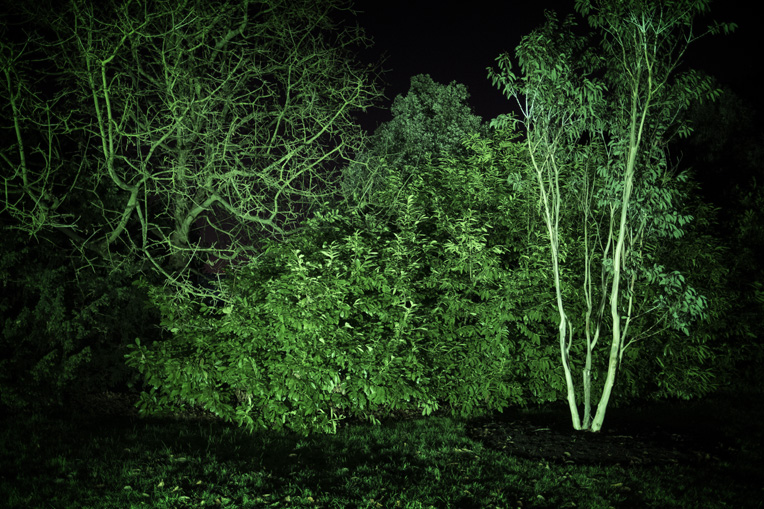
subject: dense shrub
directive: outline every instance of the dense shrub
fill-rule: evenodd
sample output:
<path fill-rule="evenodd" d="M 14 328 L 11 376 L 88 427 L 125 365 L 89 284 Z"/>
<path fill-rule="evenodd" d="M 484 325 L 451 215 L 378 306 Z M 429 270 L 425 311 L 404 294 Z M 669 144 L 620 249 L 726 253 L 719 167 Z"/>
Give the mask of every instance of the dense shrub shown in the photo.
<path fill-rule="evenodd" d="M 656 320 L 643 320 L 637 323 L 636 334 L 657 333 L 658 340 L 650 339 L 636 343 L 625 352 L 621 379 L 616 394 L 616 400 L 625 403 L 633 399 L 701 398 L 722 387 L 733 386 L 737 390 L 743 388 L 740 366 L 747 360 L 756 356 L 756 320 L 751 317 L 756 314 L 752 288 L 745 281 L 750 278 L 741 278 L 739 264 L 729 262 L 745 256 L 744 251 L 753 244 L 749 239 L 735 247 L 735 228 L 720 227 L 718 209 L 701 201 L 697 190 L 691 182 L 684 210 L 693 214 L 693 221 L 685 226 L 686 234 L 670 243 L 663 243 L 655 253 L 662 262 L 686 275 L 686 282 L 704 296 L 708 303 L 703 317 L 696 321 L 686 333 L 671 329 Z M 733 242 L 720 236 L 720 231 L 732 232 Z M 756 263 L 745 264 L 746 269 L 755 268 Z"/>
<path fill-rule="evenodd" d="M 285 426 L 298 431 L 332 431 L 346 411 L 375 420 L 375 415 L 403 407 L 417 407 L 427 414 L 444 401 L 454 414 L 468 416 L 502 408 L 510 403 L 554 399 L 563 382 L 552 356 L 555 348 L 537 348 L 553 319 L 538 306 L 550 298 L 551 284 L 522 243 L 527 218 L 519 215 L 528 205 L 506 180 L 521 151 L 514 145 L 475 137 L 468 141 L 469 158 L 428 161 L 404 185 L 392 167 L 381 202 L 389 206 L 333 204 L 284 242 L 274 244 L 227 281 L 230 306 L 215 310 L 180 300 L 155 288 L 150 295 L 163 313 L 163 325 L 174 334 L 172 340 L 147 348 L 139 343 L 129 357 L 129 364 L 138 367 L 154 390 L 143 396 L 142 409 L 151 413 L 189 403 L 197 404 L 249 429 Z"/>
<path fill-rule="evenodd" d="M 136 373 L 126 366 L 124 360 L 125 346 L 138 335 L 152 337 L 159 333 L 157 312 L 147 307 L 146 293 L 131 284 L 132 276 L 127 267 L 111 271 L 76 267 L 75 261 L 23 237 L 22 233 L 7 231 L 0 257 L 0 279 L 4 288 L 0 300 L 0 404 L 8 409 L 40 410 L 44 407 L 62 405 L 65 394 L 82 391 L 97 391 L 121 388 L 131 382 Z"/>

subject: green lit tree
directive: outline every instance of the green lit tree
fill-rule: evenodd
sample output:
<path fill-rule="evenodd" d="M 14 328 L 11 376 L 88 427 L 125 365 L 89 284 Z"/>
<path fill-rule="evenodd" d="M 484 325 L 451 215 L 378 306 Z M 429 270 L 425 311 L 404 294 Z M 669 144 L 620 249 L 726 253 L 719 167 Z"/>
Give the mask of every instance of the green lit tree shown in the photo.
<path fill-rule="evenodd" d="M 170 284 L 176 309 L 185 300 L 202 301 L 213 291 L 190 283 L 190 276 L 205 263 L 246 258 L 258 254 L 257 240 L 291 231 L 294 224 L 336 188 L 337 168 L 363 145 L 364 134 L 350 116 L 381 96 L 372 81 L 375 71 L 352 60 L 353 48 L 369 43 L 360 29 L 337 21 L 350 12 L 345 1 L 161 1 L 43 2 L 4 2 L 0 14 L 0 164 L 0 225 L 5 233 L 0 259 L 2 341 L 0 345 L 0 404 L 17 407 L 51 398 L 76 381 L 92 390 L 110 389 L 129 380 L 123 361 L 125 336 L 131 344 L 137 335 L 149 343 L 170 331 L 157 330 L 158 309 L 144 309 L 146 290 L 131 285 L 140 273 L 152 285 Z M 121 373 L 118 381 L 100 381 L 102 373 Z M 86 382 L 83 373 L 99 371 Z"/>
<path fill-rule="evenodd" d="M 136 341 L 127 363 L 139 370 L 152 389 L 142 394 L 140 410 L 155 414 L 193 403 L 249 430 L 287 428 L 304 433 L 333 432 L 348 414 L 374 421 L 396 409 L 420 410 L 424 416 L 444 404 L 455 415 L 469 418 L 516 404 L 554 400 L 565 387 L 553 369 L 554 348 L 541 343 L 542 332 L 554 321 L 554 312 L 538 309 L 549 300 L 551 287 L 539 265 L 543 262 L 538 243 L 524 243 L 529 193 L 515 185 L 525 147 L 514 141 L 512 131 L 498 130 L 488 139 L 475 134 L 463 142 L 466 154 L 420 163 L 404 196 L 399 171 L 383 181 L 381 205 L 327 206 L 281 243 L 270 241 L 265 252 L 225 282 L 235 299 L 232 306 L 202 310 L 190 304 L 176 305 L 162 288 L 152 288 L 153 299 L 162 312 L 163 325 L 173 333 L 169 340 L 147 345 Z"/>
<path fill-rule="evenodd" d="M 343 181 L 343 194 L 348 197 L 354 197 L 357 202 L 373 202 L 383 188 L 382 181 L 390 175 L 390 168 L 409 168 L 415 170 L 418 166 L 426 164 L 428 156 L 434 159 L 452 154 L 465 156 L 467 153 L 462 143 L 467 137 L 482 130 L 482 119 L 474 113 L 468 103 L 469 94 L 465 85 L 453 82 L 447 86 L 436 82 L 427 74 L 412 76 L 408 94 L 396 96 L 392 106 L 392 120 L 379 126 L 369 141 L 368 146 L 348 168 Z M 403 183 L 408 181 L 407 175 Z"/>
<path fill-rule="evenodd" d="M 709 1 L 613 2 L 577 0 L 576 9 L 599 35 L 599 44 L 575 33 L 576 24 L 571 16 L 561 23 L 549 12 L 547 24 L 524 38 L 516 51 L 523 77 L 514 76 L 508 55 L 498 57 L 499 71 L 489 70 L 489 77 L 510 98 L 516 99 L 522 112 L 520 119 L 504 116 L 493 121 L 498 127 L 512 120 L 523 125 L 530 159 L 529 179 L 535 181 L 550 251 L 550 264 L 556 291 L 556 306 L 559 316 L 559 349 L 573 428 L 600 431 L 618 371 L 629 349 L 671 327 L 687 333 L 689 324 L 703 313 L 706 300 L 686 284 L 681 273 L 664 268 L 655 257 L 655 246 L 665 238 L 681 238 L 684 225 L 692 218 L 677 211 L 686 174 L 677 174 L 669 167 L 666 145 L 674 135 L 686 136 L 692 129 L 678 116 L 691 103 L 718 95 L 710 80 L 693 71 L 679 73 L 680 62 L 689 44 L 706 33 L 732 30 L 735 25 L 716 25 L 698 34 L 692 20 L 708 10 Z M 609 334 L 610 338 L 601 396 L 593 416 L 590 410 L 598 342 Z M 581 370 L 584 416 L 581 420 L 573 376 L 577 368 Z M 586 339 L 583 348 L 574 340 L 576 332 Z M 582 363 L 572 354 L 583 353 Z"/>
<path fill-rule="evenodd" d="M 341 25 L 334 21 L 349 9 L 343 1 L 266 1 L 244 0 L 215 3 L 194 0 L 141 2 L 115 0 L 101 4 L 78 0 L 62 4 L 33 3 L 10 19 L 23 25 L 2 42 L 3 100 L 10 120 L 0 158 L 4 183 L 3 207 L 9 226 L 36 235 L 59 231 L 89 263 L 116 267 L 127 258 L 136 258 L 189 296 L 199 291 L 186 282 L 193 269 L 216 260 L 233 260 L 257 255 L 256 240 L 269 235 L 282 235 L 318 202 L 335 192 L 339 166 L 361 148 L 365 136 L 350 116 L 381 96 L 372 81 L 374 69 L 359 65 L 352 57 L 352 47 L 369 43 L 360 28 Z"/>

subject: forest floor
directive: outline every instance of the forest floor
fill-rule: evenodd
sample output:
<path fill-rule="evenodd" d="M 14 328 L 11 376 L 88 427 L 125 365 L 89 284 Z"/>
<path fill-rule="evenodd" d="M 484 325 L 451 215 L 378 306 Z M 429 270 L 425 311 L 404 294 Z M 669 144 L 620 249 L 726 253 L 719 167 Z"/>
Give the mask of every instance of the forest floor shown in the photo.
<path fill-rule="evenodd" d="M 161 419 L 137 417 L 134 395 L 110 393 L 83 395 L 70 403 L 64 414 L 26 421 L 6 417 L 0 423 L 0 497 L 10 500 L 9 507 L 140 507 L 185 507 L 207 505 L 238 507 L 525 507 L 764 507 L 764 407 L 760 393 L 740 394 L 728 391 L 695 401 L 661 401 L 608 409 L 603 430 L 597 433 L 573 431 L 566 404 L 555 404 L 533 409 L 512 409 L 473 419 L 452 419 L 443 408 L 425 418 L 415 412 L 400 412 L 381 420 L 381 427 L 354 419 L 345 420 L 335 435 L 303 437 L 290 433 L 259 432 L 251 436 L 203 411 Z"/>
<path fill-rule="evenodd" d="M 672 400 L 644 403 L 631 407 L 609 408 L 602 431 L 594 433 L 573 430 L 567 405 L 562 402 L 529 409 L 512 409 L 465 421 L 468 436 L 489 448 L 523 458 L 563 462 L 569 464 L 619 464 L 623 465 L 697 462 L 701 464 L 732 459 L 740 453 L 741 442 L 763 444 L 757 461 L 764 460 L 764 400 L 756 396 L 724 393 L 693 401 Z M 137 418 L 136 394 L 105 392 L 84 396 L 71 407 L 90 415 L 104 414 Z M 418 411 L 398 411 L 380 421 L 385 423 L 424 419 Z M 182 420 L 219 421 L 217 417 L 204 411 L 195 411 L 175 416 Z M 343 421 L 342 426 L 367 425 L 362 420 L 352 417 Z M 432 416 L 449 417 L 448 410 L 440 408 Z"/>

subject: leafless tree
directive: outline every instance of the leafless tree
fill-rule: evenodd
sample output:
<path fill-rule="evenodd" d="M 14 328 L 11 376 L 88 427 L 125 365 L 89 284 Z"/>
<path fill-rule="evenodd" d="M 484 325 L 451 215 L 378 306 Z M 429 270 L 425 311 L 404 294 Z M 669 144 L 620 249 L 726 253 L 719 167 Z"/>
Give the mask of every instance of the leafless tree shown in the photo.
<path fill-rule="evenodd" d="M 337 191 L 338 168 L 361 148 L 365 136 L 350 114 L 371 106 L 382 94 L 374 85 L 375 68 L 356 63 L 351 48 L 370 43 L 360 28 L 340 21 L 353 13 L 343 0 L 236 0 L 213 2 L 203 0 L 109 1 L 102 3 L 74 0 L 61 6 L 39 4 L 15 15 L 20 27 L 10 30 L 0 45 L 5 125 L 0 152 L 2 166 L 4 223 L 34 235 L 62 232 L 89 264 L 117 264 L 128 258 L 137 259 L 186 292 L 194 292 L 186 283 L 188 275 L 202 265 L 257 255 L 256 241 L 266 235 L 284 235 L 302 215 Z"/>

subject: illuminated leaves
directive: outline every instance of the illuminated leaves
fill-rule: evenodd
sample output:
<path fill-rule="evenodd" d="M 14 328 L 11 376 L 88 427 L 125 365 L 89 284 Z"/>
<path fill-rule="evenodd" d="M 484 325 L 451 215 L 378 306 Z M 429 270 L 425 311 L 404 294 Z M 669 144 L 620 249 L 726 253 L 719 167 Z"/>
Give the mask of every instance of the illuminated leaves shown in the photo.
<path fill-rule="evenodd" d="M 427 158 L 436 159 L 454 153 L 465 155 L 462 139 L 481 130 L 481 118 L 473 113 L 467 102 L 469 94 L 465 86 L 455 82 L 445 85 L 434 82 L 428 74 L 412 76 L 409 93 L 395 97 L 392 108 L 392 120 L 381 125 L 375 132 L 362 156 L 347 169 L 344 182 L 345 194 L 350 197 L 355 193 L 360 201 L 379 200 L 375 195 L 383 186 L 382 181 L 388 181 L 389 186 L 399 189 L 401 184 L 408 184 L 413 169 L 426 163 Z"/>
<path fill-rule="evenodd" d="M 638 323 L 657 323 L 687 333 L 691 323 L 702 316 L 707 303 L 676 271 L 665 271 L 654 262 L 654 246 L 663 239 L 680 239 L 693 216 L 678 211 L 687 189 L 686 176 L 669 168 L 666 146 L 673 135 L 687 136 L 692 130 L 680 114 L 688 105 L 720 96 L 711 79 L 695 71 L 677 72 L 688 45 L 702 35 L 735 28 L 719 26 L 699 35 L 693 31 L 693 16 L 707 9 L 708 1 L 608 2 L 576 0 L 576 9 L 597 33 L 579 37 L 572 15 L 561 22 L 553 13 L 546 12 L 547 22 L 522 39 L 516 52 L 521 74 L 517 76 L 506 53 L 496 59 L 498 70 L 489 69 L 489 78 L 510 99 L 516 101 L 522 116 L 518 119 L 506 116 L 493 120 L 492 126 L 522 125 L 550 250 L 550 265 L 554 276 L 560 325 L 559 342 L 573 425 L 597 430 L 602 424 L 616 371 L 627 347 L 637 341 Z M 585 337 L 586 366 L 592 363 L 597 342 L 610 320 L 611 346 L 607 367 L 609 375 L 596 416 L 589 423 L 589 409 L 586 405 L 584 422 L 579 422 L 569 356 L 577 351 L 573 330 Z M 589 401 L 590 380 L 588 371 L 584 373 L 585 399 Z M 522 180 L 511 175 L 507 182 L 518 190 Z"/>

